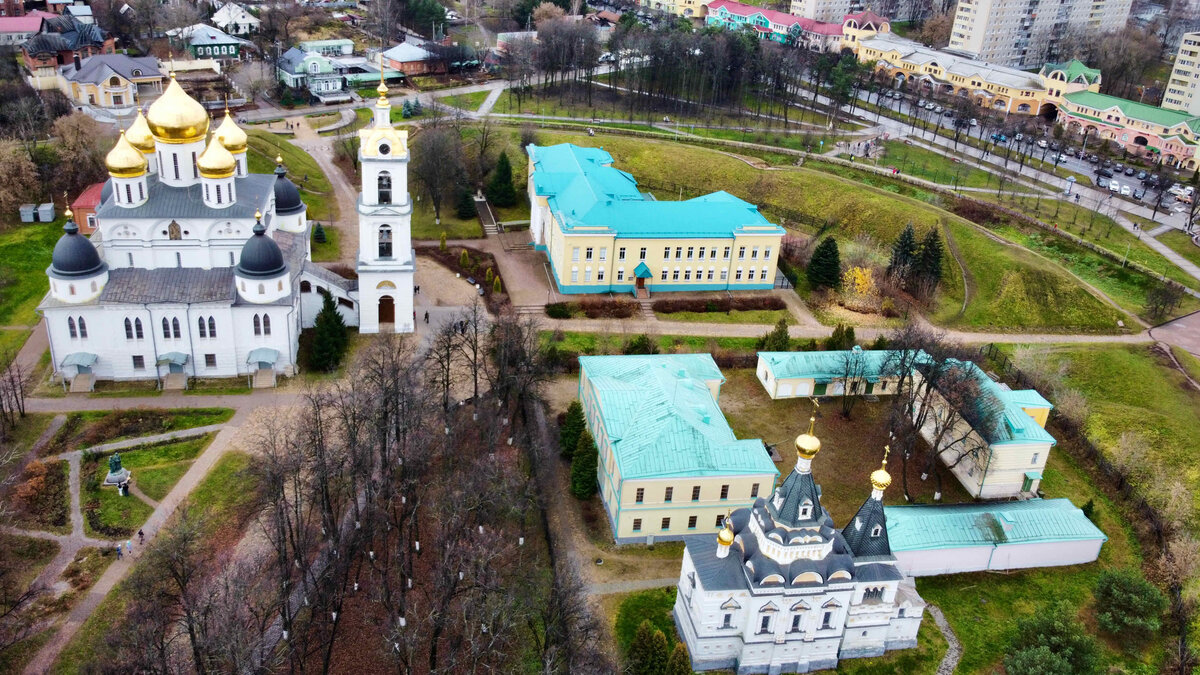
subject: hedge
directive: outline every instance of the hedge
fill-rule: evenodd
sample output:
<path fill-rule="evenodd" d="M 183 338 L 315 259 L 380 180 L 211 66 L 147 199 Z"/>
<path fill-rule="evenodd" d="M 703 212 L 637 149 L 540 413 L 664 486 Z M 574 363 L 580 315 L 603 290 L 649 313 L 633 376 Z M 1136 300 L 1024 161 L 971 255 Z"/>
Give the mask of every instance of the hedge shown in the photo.
<path fill-rule="evenodd" d="M 635 301 L 624 299 L 586 299 L 578 302 L 562 302 L 546 304 L 545 310 L 548 317 L 556 319 L 569 319 L 581 313 L 589 319 L 603 318 L 630 318 L 639 312 L 639 304 Z"/>
<path fill-rule="evenodd" d="M 658 313 L 695 312 L 717 312 L 767 310 L 782 310 L 787 308 L 786 304 L 780 297 L 773 296 L 755 296 L 731 298 L 727 297 L 706 299 L 675 299 L 671 298 L 658 300 L 653 303 L 653 310 Z"/>

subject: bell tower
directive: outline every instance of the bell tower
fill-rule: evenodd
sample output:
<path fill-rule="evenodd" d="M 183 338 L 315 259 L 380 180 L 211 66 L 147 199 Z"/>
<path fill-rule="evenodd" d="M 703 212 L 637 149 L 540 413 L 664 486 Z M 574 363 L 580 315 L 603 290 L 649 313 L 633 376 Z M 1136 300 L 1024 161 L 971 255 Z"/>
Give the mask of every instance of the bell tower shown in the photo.
<path fill-rule="evenodd" d="M 362 179 L 361 191 L 357 206 L 359 222 L 359 248 L 357 266 L 359 284 L 360 333 L 411 332 L 415 330 L 413 307 L 413 279 L 415 263 L 411 240 L 412 203 L 407 187 L 407 168 L 408 160 L 407 131 L 397 130 L 391 124 L 391 106 L 381 66 L 379 97 L 373 109 L 374 117 L 371 125 L 359 131 L 359 157 Z"/>

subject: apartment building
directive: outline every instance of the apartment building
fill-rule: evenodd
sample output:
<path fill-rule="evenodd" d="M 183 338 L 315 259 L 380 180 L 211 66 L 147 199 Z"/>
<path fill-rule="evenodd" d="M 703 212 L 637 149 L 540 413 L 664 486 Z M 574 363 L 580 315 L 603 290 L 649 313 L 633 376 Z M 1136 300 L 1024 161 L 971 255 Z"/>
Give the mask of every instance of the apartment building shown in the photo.
<path fill-rule="evenodd" d="M 1162 107 L 1166 109 L 1183 111 L 1194 116 L 1200 116 L 1200 32 L 1191 32 L 1184 35 L 1176 57 L 1174 67 L 1166 87 Z"/>
<path fill-rule="evenodd" d="M 862 10 L 861 3 L 856 0 L 791 0 L 789 10 L 791 14 L 820 22 L 833 23 L 840 23 L 845 15 Z"/>
<path fill-rule="evenodd" d="M 1061 56 L 1062 46 L 1074 35 L 1111 31 L 1123 27 L 1129 15 L 1132 0 L 1062 0 L 1057 4 L 1047 2 L 1043 7 L 1042 0 L 959 0 L 948 49 L 994 64 L 1024 69 L 1038 68 L 1047 61 L 1057 60 Z"/>

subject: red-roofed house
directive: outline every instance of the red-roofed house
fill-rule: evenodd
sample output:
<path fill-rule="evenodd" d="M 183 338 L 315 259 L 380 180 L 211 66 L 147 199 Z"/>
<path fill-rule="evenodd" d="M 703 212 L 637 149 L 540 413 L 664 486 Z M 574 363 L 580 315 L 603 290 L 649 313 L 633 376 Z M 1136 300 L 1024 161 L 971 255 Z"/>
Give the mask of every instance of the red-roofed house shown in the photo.
<path fill-rule="evenodd" d="M 746 25 L 752 27 L 762 39 L 769 39 L 778 43 L 800 47 L 819 52 L 831 52 L 840 49 L 842 34 L 842 24 L 821 22 L 799 16 L 727 0 L 715 0 L 707 5 L 706 24 L 734 30 Z"/>
<path fill-rule="evenodd" d="M 39 32 L 44 18 L 56 16 L 36 9 L 28 14 L 20 15 L 0 15 L 0 46 L 7 45 L 20 45 Z"/>
<path fill-rule="evenodd" d="M 95 232 L 96 224 L 95 211 L 101 201 L 104 183 L 97 182 L 84 189 L 71 205 L 74 220 L 80 228 L 80 234 L 90 235 Z"/>

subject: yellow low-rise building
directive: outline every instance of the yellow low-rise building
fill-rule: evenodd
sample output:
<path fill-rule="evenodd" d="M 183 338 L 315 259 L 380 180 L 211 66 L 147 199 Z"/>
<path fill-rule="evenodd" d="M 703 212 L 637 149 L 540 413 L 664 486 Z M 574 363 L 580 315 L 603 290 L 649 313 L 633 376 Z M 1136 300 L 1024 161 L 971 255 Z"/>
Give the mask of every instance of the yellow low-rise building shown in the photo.
<path fill-rule="evenodd" d="M 579 395 L 587 423 L 599 451 L 597 483 L 617 543 L 645 542 L 648 538 L 675 540 L 690 535 L 716 533 L 731 510 L 750 506 L 759 498 L 771 494 L 778 473 L 761 440 L 737 440 L 718 407 L 722 374 L 709 354 L 638 356 L 580 356 Z"/>
<path fill-rule="evenodd" d="M 755 206 L 723 191 L 684 201 L 659 201 L 640 191 L 634 176 L 613 167 L 611 155 L 601 149 L 562 144 L 548 147 L 528 146 L 528 194 L 532 206 L 530 234 L 535 248 L 546 253 L 558 290 L 566 294 L 619 292 L 647 297 L 651 291 L 756 290 L 774 288 L 783 228 L 766 220 Z"/>

